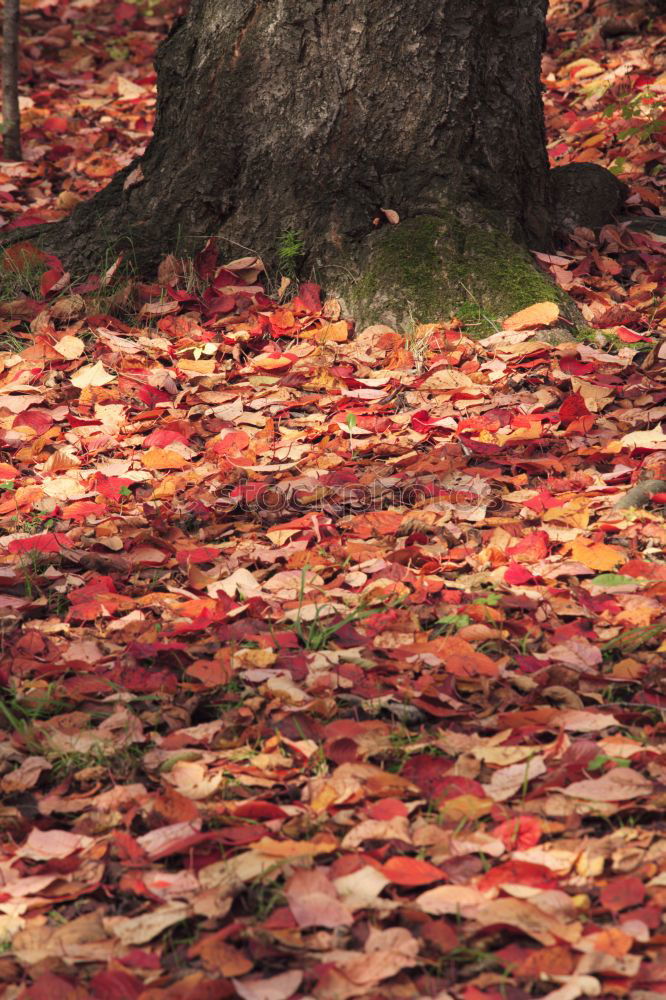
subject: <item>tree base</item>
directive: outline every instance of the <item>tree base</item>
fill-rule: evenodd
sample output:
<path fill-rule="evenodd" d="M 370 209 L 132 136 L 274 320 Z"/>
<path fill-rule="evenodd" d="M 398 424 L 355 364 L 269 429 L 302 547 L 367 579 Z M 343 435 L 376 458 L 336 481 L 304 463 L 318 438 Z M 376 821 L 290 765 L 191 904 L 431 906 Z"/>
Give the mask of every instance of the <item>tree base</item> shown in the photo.
<path fill-rule="evenodd" d="M 447 321 L 454 316 L 467 323 L 474 336 L 483 337 L 500 329 L 502 320 L 522 309 L 541 301 L 556 301 L 563 316 L 575 329 L 586 326 L 573 301 L 538 270 L 530 254 L 488 219 L 480 221 L 478 210 L 473 223 L 463 220 L 453 213 L 421 216 L 405 220 L 396 226 L 385 226 L 366 240 L 357 253 L 352 253 L 343 266 L 335 263 L 324 269 L 323 284 L 342 301 L 346 314 L 355 319 L 359 328 L 375 323 L 385 323 L 397 329 L 403 329 L 417 323 Z"/>
<path fill-rule="evenodd" d="M 419 323 L 445 322 L 455 317 L 464 322 L 469 333 L 479 339 L 497 331 L 506 317 L 539 301 L 556 301 L 566 325 L 574 332 L 588 328 L 572 299 L 559 289 L 537 267 L 530 253 L 512 239 L 501 222 L 476 207 L 455 212 L 437 208 L 437 214 L 425 214 L 409 218 L 396 225 L 386 225 L 355 244 L 348 242 L 343 249 L 315 264 L 315 275 L 328 294 L 340 299 L 344 313 L 355 321 L 358 329 L 377 322 L 405 330 Z M 93 269 L 104 271 L 122 250 L 129 268 L 137 274 L 153 273 L 163 254 L 155 255 L 156 240 L 147 241 L 153 255 L 148 262 L 137 229 L 134 240 L 126 235 L 114 239 L 107 227 L 88 229 L 82 213 L 61 222 L 7 233 L 3 245 L 28 239 L 47 251 L 61 255 L 75 280 L 86 278 Z M 175 248 L 180 254 L 199 249 L 195 242 Z M 316 258 L 316 247 L 309 250 L 308 259 Z"/>

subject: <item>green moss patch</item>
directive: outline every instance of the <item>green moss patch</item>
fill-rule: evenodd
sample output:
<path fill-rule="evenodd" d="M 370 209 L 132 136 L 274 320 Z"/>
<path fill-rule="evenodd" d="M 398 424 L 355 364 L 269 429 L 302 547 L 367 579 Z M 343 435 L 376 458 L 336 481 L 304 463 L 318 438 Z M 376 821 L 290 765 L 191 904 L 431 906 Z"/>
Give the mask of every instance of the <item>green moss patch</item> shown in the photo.
<path fill-rule="evenodd" d="M 530 254 L 500 230 L 482 222 L 466 225 L 451 213 L 447 216 L 424 216 L 408 219 L 397 226 L 385 227 L 369 239 L 356 265 L 357 278 L 347 280 L 339 292 L 351 316 L 362 326 L 375 322 L 383 322 L 402 329 L 412 323 L 446 321 L 456 316 L 466 324 L 470 333 L 480 337 L 493 333 L 506 317 L 539 301 L 557 301 L 565 315 L 577 326 L 580 318 L 572 302 L 537 269 Z"/>

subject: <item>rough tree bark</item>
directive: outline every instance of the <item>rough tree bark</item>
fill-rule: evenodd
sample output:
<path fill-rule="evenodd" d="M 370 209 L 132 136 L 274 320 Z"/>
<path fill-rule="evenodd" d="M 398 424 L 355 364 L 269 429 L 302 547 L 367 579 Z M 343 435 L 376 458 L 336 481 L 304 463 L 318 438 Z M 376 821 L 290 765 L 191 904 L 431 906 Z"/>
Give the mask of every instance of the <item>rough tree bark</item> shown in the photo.
<path fill-rule="evenodd" d="M 281 233 L 293 228 L 303 237 L 309 265 L 319 266 L 335 285 L 335 275 L 353 275 L 350 299 L 369 314 L 382 315 L 381 283 L 396 284 L 406 267 L 412 285 L 435 282 L 453 255 L 459 263 L 454 282 L 464 284 L 470 270 L 484 270 L 483 253 L 502 254 L 501 241 L 482 249 L 479 226 L 543 249 L 550 241 L 549 187 L 539 70 L 548 0 L 193 0 L 188 16 L 177 24 L 157 52 L 158 104 L 155 131 L 146 153 L 48 235 L 45 242 L 79 268 L 110 254 L 109 249 L 129 245 L 142 266 L 153 265 L 168 251 L 187 251 L 212 234 L 269 257 Z M 392 236 L 372 231 L 380 208 L 394 209 L 403 221 Z M 448 300 L 429 287 L 422 314 L 444 309 Z M 519 256 L 513 286 L 524 293 L 526 260 Z M 477 227 L 469 263 L 463 266 L 470 224 Z M 399 294 L 416 299 L 413 288 Z"/>
<path fill-rule="evenodd" d="M 19 0 L 4 0 L 3 21 L 2 69 L 3 85 L 3 155 L 6 160 L 22 160 L 20 127 L 20 116 L 18 95 L 19 47 Z"/>

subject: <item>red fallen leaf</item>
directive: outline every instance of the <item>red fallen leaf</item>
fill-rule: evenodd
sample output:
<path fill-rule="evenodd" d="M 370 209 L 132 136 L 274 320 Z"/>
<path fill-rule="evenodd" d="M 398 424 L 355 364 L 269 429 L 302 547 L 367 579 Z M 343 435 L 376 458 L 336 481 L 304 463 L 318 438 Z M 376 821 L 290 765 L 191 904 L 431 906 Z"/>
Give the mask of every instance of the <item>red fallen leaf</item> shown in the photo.
<path fill-rule="evenodd" d="M 325 727 L 325 736 L 324 751 L 327 758 L 339 764 L 347 760 L 365 759 L 373 753 L 376 739 L 388 738 L 389 729 L 385 723 L 371 720 L 361 722 L 343 719 L 334 721 Z"/>
<path fill-rule="evenodd" d="M 207 688 L 211 688 L 220 687 L 228 683 L 232 675 L 232 667 L 230 663 L 226 663 L 218 659 L 211 660 L 197 660 L 187 668 L 186 675 L 200 681 Z"/>
<path fill-rule="evenodd" d="M 93 996 L 98 1000 L 136 1000 L 144 988 L 143 981 L 127 972 L 117 969 L 107 969 L 99 972 L 92 978 L 89 985 Z M 59 991 L 58 996 L 63 997 L 62 991 Z"/>
<path fill-rule="evenodd" d="M 105 512 L 105 508 L 100 504 L 93 501 L 85 500 L 73 502 L 64 506 L 61 513 L 64 519 L 71 519 L 75 521 L 82 522 L 89 516 L 103 516 Z"/>
<path fill-rule="evenodd" d="M 494 836 L 498 837 L 505 845 L 508 850 L 525 850 L 539 843 L 542 832 L 539 818 L 527 815 L 513 818 L 500 824 L 492 831 Z"/>
<path fill-rule="evenodd" d="M 131 968 L 150 970 L 155 970 L 161 968 L 160 957 L 158 954 L 146 951 L 135 947 L 117 959 L 122 965 Z M 50 996 L 47 1000 L 53 1000 Z"/>
<path fill-rule="evenodd" d="M 406 856 L 393 856 L 386 861 L 381 869 L 382 873 L 392 882 L 397 885 L 412 887 L 429 885 L 435 882 L 445 880 L 445 875 L 440 869 L 426 861 Z"/>
<path fill-rule="evenodd" d="M 424 794 L 430 798 L 434 796 L 435 790 L 440 788 L 440 784 L 445 781 L 458 789 L 457 782 L 467 782 L 473 780 L 457 775 L 447 776 L 446 772 L 452 767 L 452 763 L 443 758 L 428 754 L 414 754 L 406 763 L 401 772 L 402 776 L 406 778 L 418 787 Z M 475 786 L 482 795 L 482 786 L 477 782 Z"/>
<path fill-rule="evenodd" d="M 28 241 L 22 241 L 7 248 L 2 254 L 1 263 L 3 270 L 21 274 L 47 262 L 50 256 Z"/>
<path fill-rule="evenodd" d="M 426 410 L 420 410 L 413 413 L 411 417 L 411 427 L 418 433 L 426 433 L 430 430 L 436 427 L 436 422 L 430 413 Z"/>
<path fill-rule="evenodd" d="M 321 287 L 317 284 L 308 282 L 300 285 L 297 295 L 291 303 L 292 310 L 297 312 L 314 313 L 320 312 L 322 306 L 321 301 Z"/>
<path fill-rule="evenodd" d="M 112 840 L 115 850 L 122 861 L 129 862 L 135 864 L 141 864 L 147 860 L 147 855 L 135 838 L 125 831 L 121 830 L 114 830 L 112 834 Z"/>
<path fill-rule="evenodd" d="M 50 115 L 41 122 L 41 127 L 46 131 L 57 133 L 64 133 L 68 131 L 69 125 L 68 119 L 60 115 Z"/>
<path fill-rule="evenodd" d="M 501 955 L 506 961 L 511 962 L 517 978 L 522 978 L 534 981 L 546 976 L 563 976 L 572 975 L 574 968 L 574 957 L 569 946 L 555 945 L 550 947 L 543 947 L 530 951 L 513 946 L 502 950 Z"/>
<path fill-rule="evenodd" d="M 651 580 L 666 580 L 666 565 L 638 558 L 632 559 L 622 565 L 618 571 L 623 575 L 637 577 L 637 578 L 644 577 Z"/>
<path fill-rule="evenodd" d="M 518 562 L 522 562 L 531 563 L 545 558 L 548 554 L 549 539 L 546 531 L 534 531 L 522 538 L 516 545 L 509 547 L 506 551 L 507 555 L 512 557 Z"/>
<path fill-rule="evenodd" d="M 271 316 L 269 322 L 270 329 L 273 335 L 277 337 L 295 330 L 297 326 L 294 314 L 290 309 L 277 309 Z"/>
<path fill-rule="evenodd" d="M 95 477 L 95 487 L 97 492 L 103 496 L 118 502 L 122 497 L 121 489 L 132 487 L 134 481 L 128 478 L 112 476 L 107 476 L 101 473 L 97 473 Z"/>
<path fill-rule="evenodd" d="M 204 302 L 208 314 L 213 315 L 225 315 L 232 312 L 236 308 L 237 302 L 236 296 L 230 294 L 216 295 L 208 290 L 204 296 Z"/>
<path fill-rule="evenodd" d="M 165 428 L 158 427 L 145 438 L 143 443 L 145 447 L 166 448 L 175 442 L 178 442 L 187 445 L 188 441 L 188 437 L 183 433 Z"/>
<path fill-rule="evenodd" d="M 628 343 L 633 343 L 641 341 L 653 342 L 653 338 L 648 334 L 641 334 L 629 329 L 624 326 L 619 326 L 614 330 L 614 334 L 622 341 Z"/>
<path fill-rule="evenodd" d="M 514 585 L 522 585 L 534 580 L 532 573 L 524 567 L 515 562 L 511 562 L 504 574 L 504 580 L 507 584 Z"/>
<path fill-rule="evenodd" d="M 242 803 L 233 809 L 233 812 L 236 817 L 258 821 L 274 820 L 287 818 L 287 815 L 282 808 L 270 802 L 259 800 L 254 800 Z"/>
<path fill-rule="evenodd" d="M 390 820 L 398 816 L 408 817 L 408 809 L 402 801 L 392 798 L 385 798 L 373 803 L 366 809 L 366 813 L 369 818 L 377 820 Z"/>
<path fill-rule="evenodd" d="M 216 559 L 220 554 L 220 548 L 213 546 L 199 546 L 197 547 L 178 551 L 176 557 L 179 564 L 184 564 L 188 563 L 195 564 L 210 562 Z"/>
<path fill-rule="evenodd" d="M 68 272 L 64 272 L 61 267 L 52 267 L 43 274 L 40 280 L 40 293 L 44 298 L 48 295 L 53 292 L 61 291 L 68 284 L 70 277 Z"/>
<path fill-rule="evenodd" d="M 34 430 L 39 434 L 43 434 L 53 423 L 50 414 L 41 412 L 36 410 L 32 410 L 18 414 L 12 423 L 12 427 L 20 428 L 21 427 L 28 427 Z"/>
<path fill-rule="evenodd" d="M 58 553 L 64 548 L 71 548 L 72 544 L 66 534 L 53 532 L 46 532 L 21 539 L 15 539 L 10 542 L 7 548 L 10 553 L 16 553 L 32 551 L 38 551 L 44 553 Z"/>
<path fill-rule="evenodd" d="M 540 489 L 538 495 L 529 500 L 524 501 L 523 505 L 540 514 L 546 510 L 564 506 L 564 502 L 560 497 L 555 497 L 546 489 Z"/>
<path fill-rule="evenodd" d="M 242 431 L 231 431 L 222 438 L 214 443 L 210 449 L 213 454 L 222 456 L 231 454 L 236 455 L 240 452 L 248 448 L 250 444 L 250 439 L 246 432 Z"/>
<path fill-rule="evenodd" d="M 508 861 L 492 869 L 481 876 L 476 886 L 484 893 L 499 886 L 508 883 L 541 889 L 553 889 L 558 887 L 558 882 L 549 869 L 544 866 L 522 861 Z"/>
<path fill-rule="evenodd" d="M 5 228 L 9 231 L 33 226 L 42 224 L 48 221 L 44 216 L 36 212 L 25 212 L 25 213 L 8 224 Z"/>
<path fill-rule="evenodd" d="M 459 943 L 458 935 L 452 926 L 443 919 L 429 919 L 419 927 L 423 938 L 433 944 L 440 952 L 445 953 L 449 952 L 455 948 Z"/>
<path fill-rule="evenodd" d="M 367 539 L 374 535 L 394 535 L 402 522 L 405 515 L 399 512 L 378 510 L 349 519 L 348 531 L 358 537 Z"/>
<path fill-rule="evenodd" d="M 589 415 L 590 413 L 582 396 L 577 392 L 566 397 L 559 409 L 559 413 L 561 421 L 566 424 L 579 417 Z"/>
<path fill-rule="evenodd" d="M 637 876 L 626 876 L 615 879 L 601 889 L 600 896 L 600 903 L 607 909 L 615 913 L 634 906 L 642 904 L 645 898 L 646 890 L 642 881 Z"/>
<path fill-rule="evenodd" d="M 465 640 L 457 636 L 452 636 L 442 640 L 441 655 L 444 667 L 451 673 L 459 677 L 479 676 L 477 675 L 496 677 L 500 671 L 497 663 L 485 654 L 474 649 L 472 645 Z"/>
<path fill-rule="evenodd" d="M 195 256 L 195 268 L 198 276 L 203 279 L 208 279 L 212 277 L 216 271 L 219 253 L 218 248 L 218 242 L 215 237 L 211 237 L 206 243 L 202 250 Z M 136 7 L 133 12 L 136 13 Z"/>
<path fill-rule="evenodd" d="M 61 1000 L 86 1000 L 90 995 L 87 990 L 74 985 L 70 980 L 61 977 L 52 972 L 45 972 L 37 977 L 28 990 L 24 992 L 25 1000 L 52 1000 L 57 997 Z"/>
<path fill-rule="evenodd" d="M 476 780 L 459 775 L 447 774 L 438 781 L 434 782 L 431 787 L 431 797 L 440 805 L 446 801 L 466 796 L 474 797 L 480 799 L 485 797 L 485 792 L 482 785 Z"/>

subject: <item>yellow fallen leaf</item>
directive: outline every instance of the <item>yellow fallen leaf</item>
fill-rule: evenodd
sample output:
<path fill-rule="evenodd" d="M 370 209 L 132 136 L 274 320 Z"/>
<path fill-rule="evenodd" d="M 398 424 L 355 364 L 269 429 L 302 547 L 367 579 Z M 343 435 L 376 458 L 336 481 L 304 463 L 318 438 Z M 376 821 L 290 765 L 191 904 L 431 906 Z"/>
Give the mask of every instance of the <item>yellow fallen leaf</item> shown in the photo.
<path fill-rule="evenodd" d="M 106 371 L 102 363 L 99 361 L 92 365 L 83 366 L 71 377 L 71 382 L 76 388 L 83 389 L 90 387 L 100 387 L 108 384 L 116 380 L 116 376 Z"/>
<path fill-rule="evenodd" d="M 619 548 L 603 543 L 591 543 L 583 539 L 577 539 L 572 542 L 570 547 L 572 559 L 592 569 L 600 572 L 611 571 L 626 560 L 626 553 Z"/>
<path fill-rule="evenodd" d="M 145 468 L 153 470 L 181 469 L 187 467 L 190 463 L 187 459 L 175 451 L 162 448 L 152 447 L 142 457 L 142 463 Z"/>
<path fill-rule="evenodd" d="M 165 776 L 165 781 L 172 785 L 182 795 L 196 801 L 203 800 L 214 794 L 218 789 L 223 779 L 223 775 L 221 771 L 210 773 L 204 764 L 194 761 L 178 760 L 173 767 Z"/>
<path fill-rule="evenodd" d="M 303 332 L 302 337 L 305 339 L 310 339 L 322 343 L 346 343 L 349 337 L 349 330 L 347 322 L 342 320 L 334 323 L 328 323 L 317 329 Z"/>
<path fill-rule="evenodd" d="M 104 930 L 118 940 L 124 947 L 128 947 L 147 943 L 167 928 L 192 916 L 192 908 L 188 903 L 177 901 L 164 904 L 151 911 L 135 917 L 114 916 L 102 919 Z"/>
<path fill-rule="evenodd" d="M 489 765 L 500 766 L 507 766 L 525 761 L 535 755 L 536 748 L 529 746 L 484 746 L 472 748 L 472 755 L 478 760 Z"/>
<path fill-rule="evenodd" d="M 74 192 L 66 190 L 67 191 L 61 191 L 56 200 L 57 206 L 60 209 L 66 211 L 71 211 L 83 199 Z"/>
<path fill-rule="evenodd" d="M 623 447 L 638 448 L 649 450 L 660 450 L 666 447 L 666 437 L 660 425 L 650 430 L 636 431 L 623 436 L 619 442 Z"/>
<path fill-rule="evenodd" d="M 338 849 L 338 841 L 330 835 L 322 834 L 318 840 L 298 841 L 287 839 L 279 841 L 266 836 L 257 841 L 254 846 L 255 851 L 270 857 L 281 858 L 288 858 L 314 856 L 321 854 L 329 854 Z"/>
<path fill-rule="evenodd" d="M 473 822 L 490 813 L 495 803 L 491 799 L 483 798 L 470 794 L 464 794 L 439 802 L 439 814 L 442 821 L 448 823 L 456 825 L 465 822 Z"/>
<path fill-rule="evenodd" d="M 278 547 L 284 545 L 289 539 L 298 534 L 301 529 L 278 529 L 273 530 L 266 533 L 271 542 Z"/>
<path fill-rule="evenodd" d="M 429 375 L 421 384 L 420 388 L 426 390 L 437 392 L 438 391 L 448 391 L 461 388 L 468 388 L 473 386 L 474 384 L 469 376 L 455 368 L 443 368 Z"/>
<path fill-rule="evenodd" d="M 178 361 L 178 367 L 181 371 L 199 375 L 207 375 L 214 374 L 215 370 L 215 359 L 185 359 Z"/>
<path fill-rule="evenodd" d="M 146 96 L 145 89 L 127 78 L 118 74 L 116 77 L 116 88 L 118 96 L 124 100 L 132 100 Z"/>
<path fill-rule="evenodd" d="M 558 305 L 550 301 L 545 301 L 533 305 L 514 314 L 503 321 L 502 326 L 504 330 L 524 330 L 553 326 L 559 318 L 560 312 Z"/>

